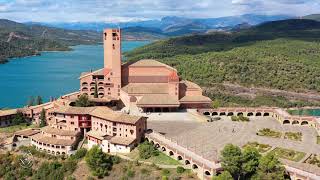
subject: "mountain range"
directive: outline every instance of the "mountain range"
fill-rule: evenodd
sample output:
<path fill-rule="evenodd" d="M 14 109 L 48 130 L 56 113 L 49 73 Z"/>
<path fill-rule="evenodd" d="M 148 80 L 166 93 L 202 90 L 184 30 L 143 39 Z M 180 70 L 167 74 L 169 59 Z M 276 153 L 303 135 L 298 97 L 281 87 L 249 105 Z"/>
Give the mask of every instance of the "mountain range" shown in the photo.
<path fill-rule="evenodd" d="M 240 24 L 246 24 L 250 26 L 259 24 L 264 22 L 288 19 L 293 17 L 285 15 L 267 15 L 245 14 L 246 15 L 224 17 L 216 18 L 190 18 L 171 16 L 164 17 L 159 20 L 151 20 L 131 22 L 116 23 L 94 22 L 73 22 L 69 23 L 61 22 L 50 23 L 32 22 L 27 22 L 27 24 L 38 24 L 47 26 L 60 28 L 74 30 L 87 30 L 100 31 L 107 27 L 118 27 L 122 28 L 126 32 L 128 32 L 128 37 L 126 33 L 125 34 L 125 38 L 131 39 L 135 37 L 139 37 L 136 39 L 149 39 L 156 39 L 166 37 L 197 33 L 203 33 L 214 30 L 229 30 L 236 26 Z"/>
<path fill-rule="evenodd" d="M 21 57 L 34 55 L 38 55 L 42 51 L 59 51 L 70 50 L 69 46 L 81 44 L 95 44 L 101 41 L 101 34 L 95 31 L 79 30 L 67 30 L 59 28 L 50 27 L 39 25 L 28 25 L 12 21 L 5 19 L 0 19 L 0 64 L 6 62 L 10 58 L 17 57 Z"/>

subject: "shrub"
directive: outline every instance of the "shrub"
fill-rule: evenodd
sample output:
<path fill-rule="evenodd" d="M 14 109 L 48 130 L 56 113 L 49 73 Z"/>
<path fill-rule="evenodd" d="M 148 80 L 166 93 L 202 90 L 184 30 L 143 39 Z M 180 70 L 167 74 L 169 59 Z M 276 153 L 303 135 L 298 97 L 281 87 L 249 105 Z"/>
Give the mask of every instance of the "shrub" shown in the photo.
<path fill-rule="evenodd" d="M 112 159 L 113 164 L 119 164 L 121 162 L 121 158 L 117 156 L 111 156 L 111 161 Z"/>
<path fill-rule="evenodd" d="M 150 143 L 146 141 L 145 142 L 139 145 L 138 147 L 139 153 L 139 157 L 143 159 L 147 159 L 153 156 L 155 156 L 159 155 L 159 151 Z"/>
<path fill-rule="evenodd" d="M 170 171 L 167 169 L 163 169 L 161 173 L 163 176 L 166 176 L 170 174 Z"/>
<path fill-rule="evenodd" d="M 168 177 L 166 176 L 162 176 L 162 180 L 168 180 Z"/>
<path fill-rule="evenodd" d="M 184 173 L 185 169 L 183 167 L 179 166 L 178 166 L 176 170 L 177 172 L 177 173 L 181 174 Z"/>
<path fill-rule="evenodd" d="M 133 177 L 135 176 L 135 172 L 131 169 L 130 168 L 127 172 L 127 176 L 132 178 Z"/>
<path fill-rule="evenodd" d="M 149 174 L 150 172 L 150 171 L 144 168 L 141 169 L 141 174 Z"/>
<path fill-rule="evenodd" d="M 83 159 L 81 158 L 85 157 L 86 153 L 87 153 L 87 149 L 83 148 L 82 148 L 78 150 L 77 150 L 75 154 L 71 156 L 72 158 L 77 159 Z"/>

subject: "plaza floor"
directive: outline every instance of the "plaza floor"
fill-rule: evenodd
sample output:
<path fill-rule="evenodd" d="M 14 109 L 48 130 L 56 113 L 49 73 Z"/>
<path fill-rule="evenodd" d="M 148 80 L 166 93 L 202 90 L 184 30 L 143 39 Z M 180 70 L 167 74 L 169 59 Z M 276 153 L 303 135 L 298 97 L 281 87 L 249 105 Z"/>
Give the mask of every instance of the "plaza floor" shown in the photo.
<path fill-rule="evenodd" d="M 172 120 L 168 121 L 164 120 L 152 121 L 148 121 L 148 129 L 152 129 L 175 141 L 180 145 L 190 148 L 195 152 L 208 159 L 216 159 L 215 155 L 221 151 L 226 144 L 231 143 L 240 146 L 242 146 L 249 142 L 257 142 L 263 144 L 268 144 L 274 147 L 279 147 L 291 149 L 307 153 L 308 154 L 320 154 L 320 145 L 316 144 L 316 140 L 317 134 L 316 130 L 310 127 L 304 126 L 283 125 L 271 117 L 256 117 L 250 118 L 250 122 L 235 122 L 231 121 L 230 117 L 223 117 L 222 120 L 211 122 L 203 122 L 179 120 Z M 274 138 L 255 135 L 259 130 L 264 128 L 268 128 L 282 132 L 301 132 L 303 136 L 301 141 L 297 141 L 280 138 Z"/>

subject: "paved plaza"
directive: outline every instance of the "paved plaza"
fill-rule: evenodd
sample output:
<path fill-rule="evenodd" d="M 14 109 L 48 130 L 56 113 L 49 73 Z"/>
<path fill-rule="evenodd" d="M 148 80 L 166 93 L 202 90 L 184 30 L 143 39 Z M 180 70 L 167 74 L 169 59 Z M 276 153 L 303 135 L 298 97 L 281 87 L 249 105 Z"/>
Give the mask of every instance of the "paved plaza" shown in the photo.
<path fill-rule="evenodd" d="M 317 133 L 315 129 L 305 126 L 283 125 L 271 117 L 254 117 L 250 118 L 250 122 L 235 122 L 231 121 L 230 117 L 222 117 L 222 120 L 211 122 L 203 122 L 179 120 L 172 121 L 174 120 L 167 121 L 163 120 L 155 121 L 148 121 L 148 128 L 160 133 L 176 142 L 180 145 L 186 147 L 208 159 L 215 159 L 216 153 L 221 151 L 226 144 L 231 143 L 240 146 L 242 146 L 249 142 L 257 142 L 263 144 L 268 144 L 274 147 L 279 147 L 291 149 L 304 152 L 308 154 L 310 153 L 319 154 L 320 150 L 320 145 L 316 144 Z M 274 130 L 281 131 L 284 135 L 284 132 L 301 132 L 303 135 L 302 141 L 296 141 L 280 138 L 265 137 L 256 135 L 257 131 L 264 128 L 269 128 Z"/>

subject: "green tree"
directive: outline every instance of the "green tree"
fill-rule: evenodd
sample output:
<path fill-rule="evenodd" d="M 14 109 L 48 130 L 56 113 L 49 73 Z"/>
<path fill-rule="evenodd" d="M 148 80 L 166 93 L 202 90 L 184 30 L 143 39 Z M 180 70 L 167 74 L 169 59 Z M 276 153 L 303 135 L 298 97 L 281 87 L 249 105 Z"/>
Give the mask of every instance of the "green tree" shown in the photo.
<path fill-rule="evenodd" d="M 43 101 L 41 96 L 37 96 L 35 102 L 36 105 L 40 105 L 44 102 Z"/>
<path fill-rule="evenodd" d="M 19 125 L 17 124 L 25 123 L 25 121 L 26 123 L 25 118 L 22 112 L 18 111 L 16 115 L 14 117 L 12 121 L 14 125 Z"/>
<path fill-rule="evenodd" d="M 212 102 L 212 108 L 216 108 L 215 109 L 220 107 L 220 101 L 216 99 Z"/>
<path fill-rule="evenodd" d="M 40 125 L 38 126 L 42 127 L 46 126 L 46 113 L 45 109 L 42 109 L 40 116 Z"/>
<path fill-rule="evenodd" d="M 268 153 L 268 154 L 264 156 L 259 160 L 259 164 L 257 172 L 257 179 L 274 179 L 281 180 L 285 179 L 285 169 L 284 167 L 274 153 Z"/>
<path fill-rule="evenodd" d="M 28 101 L 27 104 L 29 106 L 33 106 L 35 102 L 35 100 L 33 96 L 30 96 Z"/>
<path fill-rule="evenodd" d="M 159 153 L 157 149 L 150 143 L 146 141 L 144 142 L 138 146 L 139 153 L 139 157 L 143 159 L 147 159 L 153 156 L 155 156 L 159 155 Z"/>
<path fill-rule="evenodd" d="M 216 176 L 214 176 L 213 175 L 212 180 L 234 180 L 232 176 L 228 171 L 226 171 L 222 172 L 220 175 Z"/>
<path fill-rule="evenodd" d="M 233 177 L 233 178 L 238 179 L 240 176 L 242 169 L 242 154 L 241 149 L 237 146 L 231 144 L 227 144 L 224 148 L 221 153 L 222 157 L 221 156 L 222 167 L 224 170 L 229 172 Z"/>
<path fill-rule="evenodd" d="M 112 161 L 111 156 L 108 155 L 102 152 L 101 148 L 100 148 L 97 146 L 93 146 L 87 153 L 85 157 L 86 162 L 92 172 L 93 175 L 98 177 L 101 178 L 107 175 L 108 175 L 108 171 L 111 170 L 113 164 Z"/>
<path fill-rule="evenodd" d="M 94 98 L 98 98 L 98 91 L 97 82 L 95 82 L 94 96 Z"/>
<path fill-rule="evenodd" d="M 91 106 L 91 101 L 90 103 L 88 95 L 84 94 L 82 94 L 75 102 L 75 106 L 80 107 L 87 107 Z"/>
<path fill-rule="evenodd" d="M 244 149 L 242 153 L 242 168 L 241 166 L 242 172 L 241 172 L 242 174 L 244 179 L 250 179 L 256 172 L 259 165 L 259 161 L 261 157 L 261 156 L 257 149 L 249 146 Z"/>

